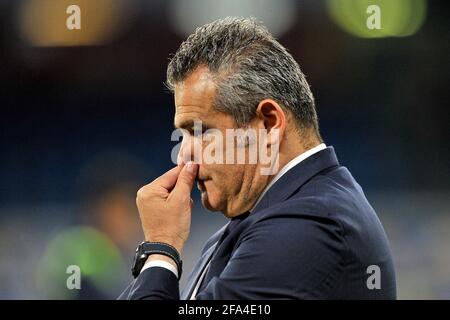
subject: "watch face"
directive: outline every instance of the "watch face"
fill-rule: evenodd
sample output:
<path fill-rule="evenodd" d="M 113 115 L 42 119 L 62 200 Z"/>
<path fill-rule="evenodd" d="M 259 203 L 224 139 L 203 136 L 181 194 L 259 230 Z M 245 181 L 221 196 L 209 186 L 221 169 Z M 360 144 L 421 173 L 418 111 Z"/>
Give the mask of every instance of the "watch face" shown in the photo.
<path fill-rule="evenodd" d="M 145 253 L 141 253 L 142 251 L 142 244 L 137 247 L 135 256 L 134 257 L 132 267 L 132 275 L 136 278 L 139 274 L 147 258 L 147 256 Z"/>
<path fill-rule="evenodd" d="M 134 256 L 131 270 L 132 272 L 132 274 L 135 278 L 136 268 L 137 256 L 138 256 L 136 251 L 136 254 Z"/>

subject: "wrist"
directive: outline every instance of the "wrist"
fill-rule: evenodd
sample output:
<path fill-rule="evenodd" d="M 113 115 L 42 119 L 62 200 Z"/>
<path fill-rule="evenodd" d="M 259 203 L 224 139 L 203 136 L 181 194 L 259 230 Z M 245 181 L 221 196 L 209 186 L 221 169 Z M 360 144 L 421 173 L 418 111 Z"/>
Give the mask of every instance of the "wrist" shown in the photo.
<path fill-rule="evenodd" d="M 155 242 L 164 243 L 169 245 L 175 248 L 181 256 L 184 245 L 184 242 L 179 241 L 172 238 L 164 237 L 146 237 L 146 241 L 151 242 Z"/>
<path fill-rule="evenodd" d="M 174 266 L 178 272 L 178 278 L 180 278 L 182 273 L 182 262 L 180 254 L 175 247 L 170 244 L 162 242 L 157 241 L 153 242 L 146 241 L 141 243 L 136 250 L 135 257 L 133 262 L 132 271 L 133 276 L 136 278 L 140 273 L 145 264 L 149 261 L 161 260 L 169 264 Z"/>

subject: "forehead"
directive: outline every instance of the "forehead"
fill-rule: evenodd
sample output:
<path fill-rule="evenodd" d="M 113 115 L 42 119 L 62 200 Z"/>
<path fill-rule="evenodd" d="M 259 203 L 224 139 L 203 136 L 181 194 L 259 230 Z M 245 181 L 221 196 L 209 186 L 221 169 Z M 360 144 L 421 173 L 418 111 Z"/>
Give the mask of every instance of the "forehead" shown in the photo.
<path fill-rule="evenodd" d="M 216 88 L 212 76 L 205 67 L 199 67 L 190 74 L 186 79 L 175 86 L 175 104 L 176 108 L 175 119 L 175 126 L 180 127 L 183 122 L 197 120 L 204 120 L 215 117 L 219 112 L 215 110 L 212 106 L 216 92 Z"/>

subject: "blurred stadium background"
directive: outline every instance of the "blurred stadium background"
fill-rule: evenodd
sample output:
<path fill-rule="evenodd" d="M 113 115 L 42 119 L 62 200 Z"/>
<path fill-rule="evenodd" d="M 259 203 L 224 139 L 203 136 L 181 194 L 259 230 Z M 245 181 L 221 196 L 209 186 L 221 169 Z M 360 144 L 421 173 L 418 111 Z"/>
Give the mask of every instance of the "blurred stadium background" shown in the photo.
<path fill-rule="evenodd" d="M 197 25 L 225 16 L 254 16 L 265 24 L 293 54 L 307 76 L 316 98 L 322 134 L 327 144 L 335 146 L 341 163 L 349 168 L 363 187 L 385 226 L 392 245 L 398 279 L 398 294 L 400 299 L 450 299 L 450 197 L 448 113 L 450 52 L 448 2 L 417 0 L 334 0 L 280 1 L 258 0 L 209 1 L 205 0 L 0 0 L 0 299 L 74 299 L 115 298 L 131 278 L 129 270 L 134 249 L 142 236 L 134 201 L 137 189 L 171 167 L 170 152 L 175 143 L 170 141 L 174 110 L 172 97 L 163 86 L 168 57 Z M 196 205 L 190 240 L 185 251 L 185 271 L 182 284 L 198 256 L 203 242 L 226 221 L 220 213 L 211 213 Z M 368 4 L 378 4 L 382 11 L 382 30 L 368 30 L 365 25 Z M 71 3 L 81 7 L 81 30 L 68 31 L 65 27 L 66 8 Z M 66 289 L 66 266 L 80 265 L 82 273 L 82 290 Z"/>

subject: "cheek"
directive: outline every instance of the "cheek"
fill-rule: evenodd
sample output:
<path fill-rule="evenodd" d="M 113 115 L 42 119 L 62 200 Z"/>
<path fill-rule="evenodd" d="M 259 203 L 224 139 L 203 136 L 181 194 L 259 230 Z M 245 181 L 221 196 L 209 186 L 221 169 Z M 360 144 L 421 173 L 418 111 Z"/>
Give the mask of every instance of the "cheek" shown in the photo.
<path fill-rule="evenodd" d="M 208 176 L 212 179 L 205 182 L 205 186 L 207 189 L 209 195 L 218 197 L 226 193 L 229 185 L 228 176 L 224 170 L 224 165 L 211 165 L 209 166 L 205 166 L 205 172 L 208 172 Z"/>
<path fill-rule="evenodd" d="M 210 210 L 223 210 L 228 207 L 230 200 L 233 204 L 238 199 L 241 192 L 242 185 L 243 173 L 241 166 L 235 165 L 220 165 L 216 166 L 210 166 L 208 167 L 211 180 L 205 182 L 206 192 L 202 193 L 202 199 L 204 206 Z"/>
<path fill-rule="evenodd" d="M 221 210 L 224 205 L 226 201 L 225 190 L 221 189 L 220 183 L 218 187 L 214 180 L 210 180 L 205 182 L 205 191 L 201 193 L 202 200 L 203 204 L 207 209 L 212 210 Z"/>
<path fill-rule="evenodd" d="M 224 195 L 231 196 L 235 193 L 239 191 L 240 187 L 243 177 L 243 173 L 240 165 L 219 165 L 217 169 L 212 176 L 213 188 L 216 192 L 220 192 Z"/>

